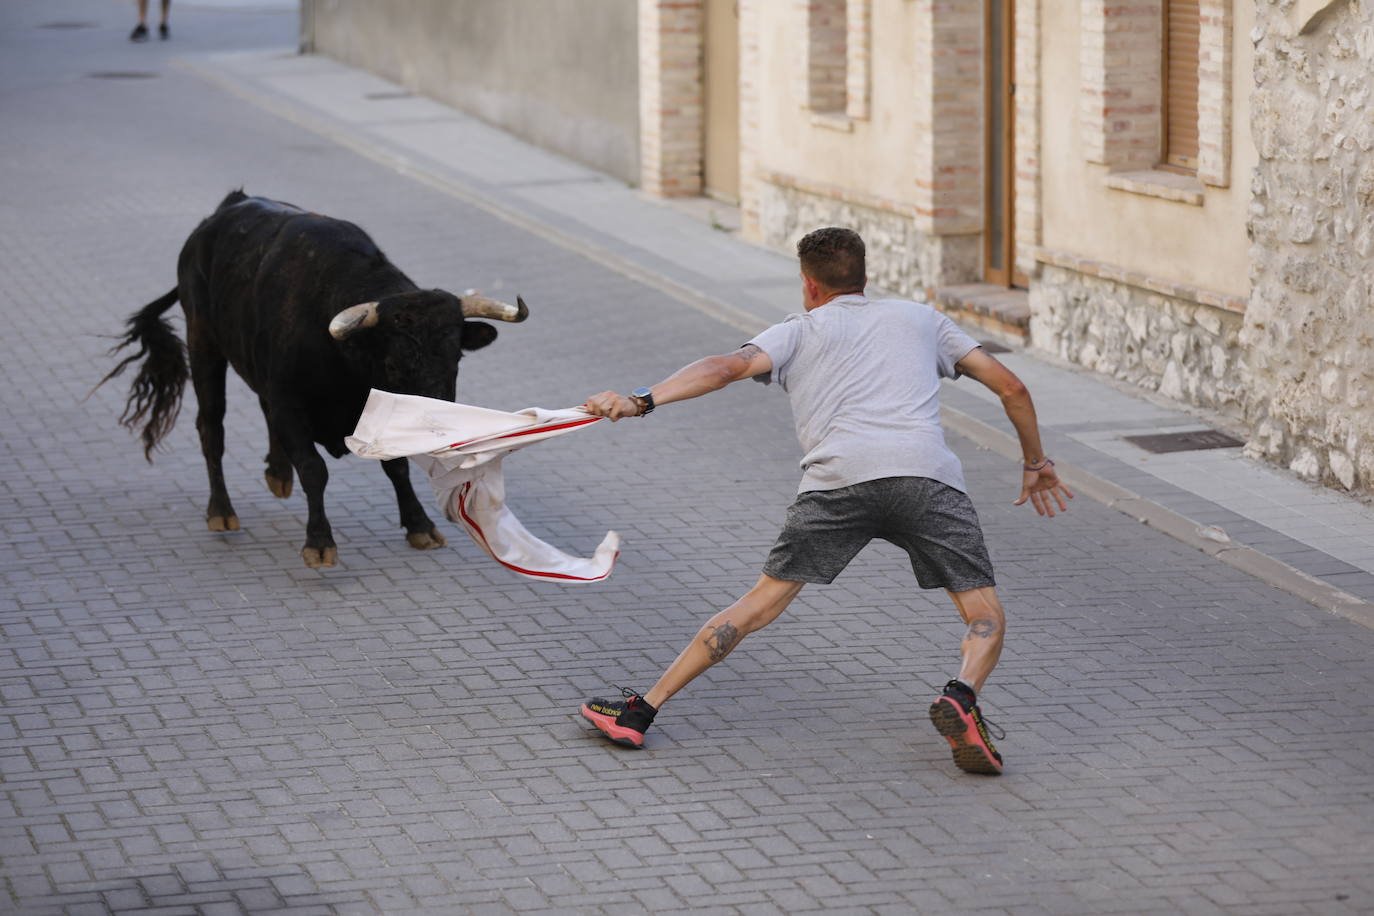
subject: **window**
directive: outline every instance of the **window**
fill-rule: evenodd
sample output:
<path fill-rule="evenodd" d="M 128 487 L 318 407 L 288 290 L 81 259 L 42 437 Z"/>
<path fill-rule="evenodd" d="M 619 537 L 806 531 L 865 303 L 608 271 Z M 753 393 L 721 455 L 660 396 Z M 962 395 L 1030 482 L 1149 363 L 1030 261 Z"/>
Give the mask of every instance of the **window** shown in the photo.
<path fill-rule="evenodd" d="M 843 113 L 846 106 L 847 88 L 847 41 L 846 0 L 810 0 L 807 4 L 807 78 L 806 108 L 819 113 Z"/>
<path fill-rule="evenodd" d="M 1174 172 L 1163 180 L 1171 188 L 1190 178 L 1195 186 L 1225 187 L 1230 183 L 1232 0 L 1137 0 L 1131 3 L 1111 3 L 1106 0 L 1082 0 L 1080 44 L 1081 85 L 1080 112 L 1085 159 L 1106 165 L 1113 175 L 1128 172 Z"/>
<path fill-rule="evenodd" d="M 815 114 L 835 122 L 867 118 L 869 114 L 869 56 L 871 0 L 798 0 L 798 5 L 805 14 L 806 39 L 802 61 L 801 96 L 803 106 Z"/>

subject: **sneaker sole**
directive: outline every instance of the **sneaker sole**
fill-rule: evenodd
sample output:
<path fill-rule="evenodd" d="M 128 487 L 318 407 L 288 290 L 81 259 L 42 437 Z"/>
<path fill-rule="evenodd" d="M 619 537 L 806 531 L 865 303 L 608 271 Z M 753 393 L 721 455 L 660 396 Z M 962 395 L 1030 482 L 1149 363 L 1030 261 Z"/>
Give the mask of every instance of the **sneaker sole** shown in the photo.
<path fill-rule="evenodd" d="M 959 769 L 965 772 L 986 775 L 1001 775 L 1002 767 L 978 735 L 977 728 L 971 717 L 958 708 L 954 701 L 941 698 L 930 707 L 929 716 L 936 729 L 950 744 L 954 762 Z"/>
<path fill-rule="evenodd" d="M 633 748 L 642 748 L 644 739 L 643 733 L 618 725 L 614 718 L 595 712 L 585 704 L 580 707 L 580 714 L 594 725 L 614 743 Z"/>

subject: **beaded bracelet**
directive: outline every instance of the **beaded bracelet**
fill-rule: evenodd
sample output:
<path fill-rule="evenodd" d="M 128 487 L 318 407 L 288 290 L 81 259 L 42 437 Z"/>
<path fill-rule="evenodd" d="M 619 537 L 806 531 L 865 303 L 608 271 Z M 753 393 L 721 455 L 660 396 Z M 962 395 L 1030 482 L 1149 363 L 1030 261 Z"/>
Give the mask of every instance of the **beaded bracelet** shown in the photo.
<path fill-rule="evenodd" d="M 1046 457 L 1043 462 L 1037 465 L 1023 465 L 1023 470 L 1028 471 L 1038 471 L 1042 470 L 1046 467 L 1054 467 L 1055 465 L 1054 461 L 1048 457 Z"/>

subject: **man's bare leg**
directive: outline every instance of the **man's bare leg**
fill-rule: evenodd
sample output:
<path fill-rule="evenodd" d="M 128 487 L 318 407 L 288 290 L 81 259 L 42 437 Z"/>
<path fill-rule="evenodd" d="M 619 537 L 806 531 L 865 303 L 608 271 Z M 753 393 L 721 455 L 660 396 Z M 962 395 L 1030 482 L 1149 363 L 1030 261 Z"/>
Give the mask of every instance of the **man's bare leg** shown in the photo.
<path fill-rule="evenodd" d="M 695 638 L 680 654 L 642 699 L 656 709 L 710 666 L 724 658 L 745 636 L 775 620 L 803 588 L 804 583 L 783 581 L 762 574 L 756 584 L 731 606 L 712 617 L 701 629 Z"/>
<path fill-rule="evenodd" d="M 622 688 L 623 699 L 592 697 L 582 705 L 580 712 L 611 740 L 622 745 L 641 747 L 647 730 L 661 705 L 706 669 L 729 654 L 744 636 L 768 624 L 782 613 L 803 587 L 802 583 L 782 581 L 763 574 L 754 586 L 731 606 L 715 615 L 701 628 L 696 637 L 664 672 L 651 690 L 643 696 L 634 695 L 628 688 Z"/>
<path fill-rule="evenodd" d="M 979 692 L 999 659 L 1004 644 L 1005 616 L 994 587 L 985 587 L 949 594 L 968 628 L 961 645 L 962 662 L 958 678 Z"/>
<path fill-rule="evenodd" d="M 956 766 L 967 772 L 994 775 L 1002 772 L 1003 762 L 990 737 L 976 701 L 976 696 L 999 659 L 1003 644 L 1005 617 L 994 588 L 986 587 L 949 594 L 969 628 L 960 647 L 963 658 L 957 682 L 951 681 L 929 709 L 930 718 L 936 729 L 949 742 Z"/>

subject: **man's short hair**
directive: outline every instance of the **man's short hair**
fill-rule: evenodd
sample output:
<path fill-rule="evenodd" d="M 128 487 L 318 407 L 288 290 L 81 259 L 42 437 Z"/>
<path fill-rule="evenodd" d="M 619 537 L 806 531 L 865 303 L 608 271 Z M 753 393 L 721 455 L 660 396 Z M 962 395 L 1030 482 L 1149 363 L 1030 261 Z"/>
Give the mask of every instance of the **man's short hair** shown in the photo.
<path fill-rule="evenodd" d="M 865 245 L 858 233 L 842 227 L 826 227 L 809 232 L 796 245 L 801 268 L 804 273 L 830 290 L 839 292 L 862 291 L 866 283 Z"/>

